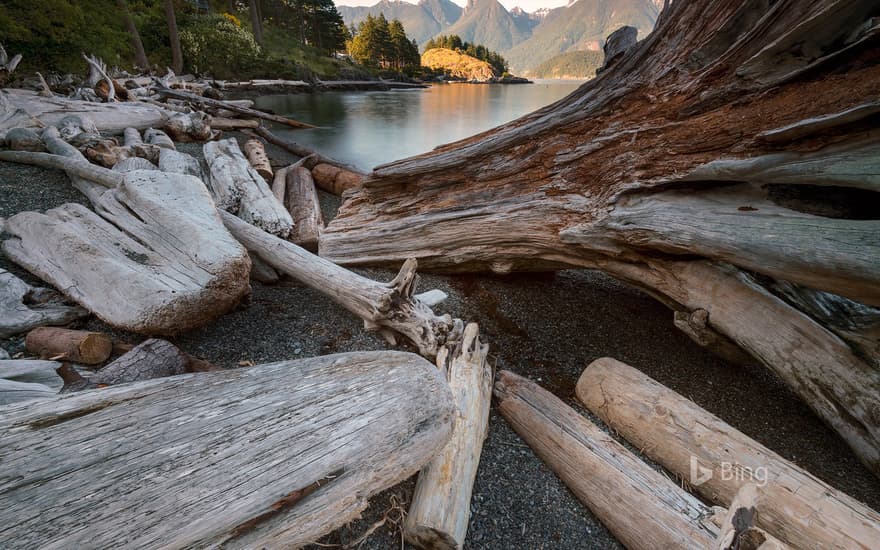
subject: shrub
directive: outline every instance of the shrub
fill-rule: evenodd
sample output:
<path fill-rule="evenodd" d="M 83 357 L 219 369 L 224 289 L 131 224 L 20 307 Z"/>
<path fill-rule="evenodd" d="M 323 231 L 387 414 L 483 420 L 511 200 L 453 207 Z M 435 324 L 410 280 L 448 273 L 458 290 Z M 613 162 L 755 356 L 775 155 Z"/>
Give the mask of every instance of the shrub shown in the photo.
<path fill-rule="evenodd" d="M 258 63 L 261 57 L 261 50 L 250 31 L 237 25 L 228 18 L 221 15 L 208 15 L 189 18 L 180 32 L 180 39 L 184 60 L 190 70 L 209 74 L 220 79 L 233 77 L 249 70 L 253 64 Z"/>

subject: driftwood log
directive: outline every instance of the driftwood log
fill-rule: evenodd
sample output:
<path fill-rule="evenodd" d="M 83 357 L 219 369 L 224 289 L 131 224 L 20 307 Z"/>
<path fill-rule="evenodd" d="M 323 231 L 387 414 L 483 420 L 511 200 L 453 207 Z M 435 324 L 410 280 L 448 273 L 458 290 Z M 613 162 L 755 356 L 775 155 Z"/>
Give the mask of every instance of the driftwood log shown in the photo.
<path fill-rule="evenodd" d="M 248 162 L 234 138 L 204 144 L 204 156 L 209 169 L 208 185 L 218 208 L 234 213 L 244 220 L 274 235 L 287 238 L 293 226 L 293 221 L 282 203 L 276 199 L 267 183 Z"/>
<path fill-rule="evenodd" d="M 657 462 L 688 481 L 694 489 L 711 501 L 728 507 L 742 486 L 751 483 L 760 485 L 763 505 L 756 524 L 773 535 L 797 548 L 855 548 L 867 550 L 875 546 L 880 537 L 880 514 L 801 469 L 680 395 L 656 382 L 636 369 L 612 359 L 605 358 L 593 362 L 583 373 L 577 384 L 577 397 L 616 432 Z"/>
<path fill-rule="evenodd" d="M 144 548 L 151 547 L 298 548 L 356 517 L 372 495 L 412 475 L 448 442 L 455 408 L 449 390 L 435 367 L 417 355 L 395 352 L 340 354 L 242 369 L 185 375 L 89 391 L 0 408 L 0 500 L 9 504 L 0 508 L 0 545 L 4 548 Z"/>
<path fill-rule="evenodd" d="M 297 143 L 286 140 L 268 130 L 267 128 L 261 126 L 256 129 L 254 133 L 268 142 L 284 149 L 302 158 L 308 158 L 305 163 L 306 168 L 312 169 L 319 164 L 327 164 L 338 168 L 349 173 L 348 179 L 360 181 L 367 175 L 364 172 L 352 166 L 323 155 L 315 150 Z"/>
<path fill-rule="evenodd" d="M 343 265 L 393 265 L 413 256 L 427 269 L 506 272 L 577 267 L 604 270 L 651 293 L 677 311 L 707 310 L 709 326 L 778 374 L 841 436 L 868 467 L 880 474 L 880 425 L 876 418 L 880 388 L 880 355 L 860 347 L 868 339 L 860 326 L 855 337 L 838 333 L 846 315 L 822 318 L 772 290 L 782 283 L 795 284 L 802 294 L 825 292 L 823 301 L 841 312 L 880 305 L 880 222 L 875 208 L 880 138 L 876 128 L 880 78 L 876 1 L 804 0 L 786 1 L 697 0 L 668 3 L 650 36 L 623 52 L 611 66 L 566 98 L 511 123 L 420 156 L 377 167 L 347 199 L 321 236 L 320 255 Z M 876 329 L 880 314 L 875 307 L 866 326 Z"/>
<path fill-rule="evenodd" d="M 195 105 L 206 107 L 220 108 L 253 118 L 257 118 L 277 123 L 296 128 L 314 128 L 314 126 L 288 118 L 241 106 L 233 102 L 227 102 L 220 100 L 213 99 L 183 91 L 166 87 L 155 79 L 153 80 L 158 84 L 154 87 L 162 97 L 181 99 Z"/>
<path fill-rule="evenodd" d="M 780 541 L 765 531 L 756 526 L 758 516 L 765 510 L 761 495 L 761 490 L 754 483 L 747 483 L 740 488 L 730 505 L 727 513 L 723 519 L 714 550 L 793 550 L 790 546 Z"/>
<path fill-rule="evenodd" d="M 704 549 L 712 547 L 718 528 L 710 521 L 713 511 L 660 472 L 656 471 L 588 420 L 584 418 L 556 397 L 533 382 L 507 371 L 498 373 L 494 391 L 501 415 L 573 492 L 628 549 L 682 548 Z"/>
<path fill-rule="evenodd" d="M 279 271 L 326 295 L 335 302 L 364 320 L 366 329 L 379 331 L 391 344 L 396 343 L 396 335 L 402 335 L 416 345 L 422 354 L 434 358 L 444 344 L 453 342 L 460 338 L 463 327 L 460 320 L 454 320 L 448 315 L 438 316 L 414 295 L 417 283 L 416 262 L 412 260 L 405 262 L 398 275 L 389 283 L 380 283 L 361 276 L 313 254 L 294 244 L 269 234 L 222 210 L 221 216 L 228 230 L 251 252 Z"/>
<path fill-rule="evenodd" d="M 173 334 L 208 322 L 233 308 L 249 290 L 248 275 L 250 266 L 246 251 L 225 230 L 212 200 L 203 183 L 194 177 L 153 171 L 136 171 L 123 174 L 88 164 L 74 148 L 69 157 L 28 152 L 0 152 L 0 159 L 65 169 L 79 189 L 91 199 L 97 213 L 77 204 L 67 204 L 44 213 L 24 212 L 7 219 L 4 230 L 12 237 L 2 242 L 3 252 L 12 260 L 63 291 L 66 295 L 111 325 L 126 330 L 153 335 Z"/>
<path fill-rule="evenodd" d="M 411 504 L 405 521 L 404 536 L 409 543 L 424 549 L 462 549 L 465 540 L 470 513 L 472 491 L 484 440 L 487 434 L 489 410 L 492 393 L 493 371 L 487 360 L 488 346 L 480 343 L 478 324 L 472 323 L 466 327 L 461 340 L 456 346 L 444 346 L 437 357 L 437 365 L 446 376 L 458 409 L 450 442 L 420 472 Z"/>
<path fill-rule="evenodd" d="M 26 349 L 32 354 L 45 359 L 61 360 L 92 365 L 102 363 L 110 357 L 113 349 L 113 342 L 110 337 L 102 333 L 51 327 L 41 327 L 33 330 L 28 333 L 25 340 Z"/>
<path fill-rule="evenodd" d="M 82 308 L 65 304 L 60 294 L 52 290 L 36 287 L 32 287 L 8 271 L 0 269 L 0 338 L 6 338 L 13 335 L 25 332 L 37 327 L 45 325 L 64 325 L 89 314 Z M 3 224 L 0 224 L 0 233 L 3 229 Z"/>
<path fill-rule="evenodd" d="M 273 177 L 273 171 L 270 163 L 265 151 L 265 147 L 261 141 L 256 139 L 249 139 L 244 146 L 244 152 L 250 164 L 267 182 L 272 181 Z"/>
<path fill-rule="evenodd" d="M 285 200 L 283 201 L 291 215 L 294 225 L 289 237 L 290 241 L 311 251 L 317 251 L 320 234 L 324 226 L 323 217 L 314 181 L 309 170 L 303 166 L 297 166 L 287 169 L 285 177 Z"/>
<path fill-rule="evenodd" d="M 62 388 L 63 384 L 61 377 L 55 372 L 62 364 L 55 361 L 22 359 L 18 360 L 0 359 L 0 378 L 18 382 L 42 384 L 51 390 L 56 393 Z"/>
<path fill-rule="evenodd" d="M 135 347 L 114 361 L 100 369 L 95 373 L 72 384 L 66 384 L 62 392 L 81 391 L 87 389 L 141 381 L 177 375 L 189 372 L 190 358 L 178 348 L 166 340 L 156 339 L 149 339 Z"/>

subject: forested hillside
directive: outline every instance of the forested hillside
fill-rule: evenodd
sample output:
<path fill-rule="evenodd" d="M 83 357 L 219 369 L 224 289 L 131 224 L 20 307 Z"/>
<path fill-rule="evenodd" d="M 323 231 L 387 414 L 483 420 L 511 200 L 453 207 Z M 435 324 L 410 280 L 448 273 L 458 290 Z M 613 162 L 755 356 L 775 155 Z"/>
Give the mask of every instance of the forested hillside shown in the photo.
<path fill-rule="evenodd" d="M 83 71 L 81 52 L 92 53 L 104 59 L 108 64 L 130 69 L 136 66 L 174 67 L 178 71 L 201 71 L 220 78 L 258 76 L 293 77 L 311 73 L 336 74 L 342 66 L 331 58 L 333 52 L 344 50 L 347 30 L 332 0 L 255 0 L 247 2 L 238 0 L 80 0 L 75 2 L 64 0 L 4 0 L 0 5 L 0 39 L 9 51 L 24 54 L 21 69 L 64 72 Z M 176 33 L 170 32 L 169 13 L 173 16 Z M 176 56 L 172 44 L 180 44 Z"/>

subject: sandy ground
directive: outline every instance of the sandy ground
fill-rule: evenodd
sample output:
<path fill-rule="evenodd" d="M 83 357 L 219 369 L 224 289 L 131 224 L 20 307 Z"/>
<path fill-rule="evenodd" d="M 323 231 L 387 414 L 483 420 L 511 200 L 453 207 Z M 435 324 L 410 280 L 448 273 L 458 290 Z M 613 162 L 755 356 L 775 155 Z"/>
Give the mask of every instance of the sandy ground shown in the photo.
<path fill-rule="evenodd" d="M 497 369 L 508 369 L 531 378 L 574 406 L 574 385 L 585 366 L 598 357 L 611 356 L 628 363 L 691 399 L 793 462 L 876 509 L 880 509 L 880 484 L 852 455 L 845 444 L 765 368 L 730 366 L 704 351 L 673 327 L 671 312 L 655 300 L 598 272 L 565 271 L 554 274 L 499 277 L 423 275 L 421 289 L 440 288 L 451 296 L 438 310 L 479 323 Z M 493 410 L 475 487 L 466 549 L 602 549 L 619 547 L 612 536 L 531 451 Z M 364 332 L 358 320 L 314 291 L 288 280 L 270 287 L 254 283 L 251 302 L 206 327 L 179 336 L 173 341 L 187 351 L 228 368 L 242 361 L 267 362 L 348 351 L 384 349 L 388 347 L 380 338 Z M 86 203 L 61 172 L 0 163 L 0 218 L 26 210 L 44 210 L 71 201 Z M 323 538 L 321 547 L 354 543 L 383 515 L 389 520 L 364 541 L 360 549 L 401 548 L 400 531 L 395 527 L 412 494 L 413 479 L 374 497 L 365 517 Z M 0 340 L 0 347 L 14 354 L 23 351 L 23 337 Z M 39 281 L 1 256 L 0 265 L 34 284 Z M 329 220 L 336 206 L 336 199 L 323 194 L 322 202 Z M 94 318 L 81 323 L 86 329 L 112 331 Z M 363 270 L 367 276 L 388 280 L 394 274 L 384 270 Z M 137 343 L 143 337 L 115 332 L 121 338 Z M 277 149 L 269 148 L 270 157 L 285 158 Z M 195 153 L 199 148 L 191 144 L 183 149 Z"/>

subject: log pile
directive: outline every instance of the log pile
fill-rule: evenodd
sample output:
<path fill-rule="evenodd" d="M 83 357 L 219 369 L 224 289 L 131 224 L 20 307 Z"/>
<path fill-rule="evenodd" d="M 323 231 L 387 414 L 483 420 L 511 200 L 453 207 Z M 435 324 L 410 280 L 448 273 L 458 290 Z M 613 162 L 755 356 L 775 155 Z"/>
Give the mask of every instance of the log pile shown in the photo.
<path fill-rule="evenodd" d="M 666 5 L 654 33 L 639 43 L 631 26 L 609 35 L 601 75 L 562 101 L 499 129 L 365 173 L 274 134 L 257 120 L 303 129 L 311 126 L 255 109 L 250 101 L 222 101 L 212 85 L 169 76 L 122 83 L 96 57 L 84 56 L 91 72 L 73 98 L 57 94 L 41 76 L 42 91 L 0 90 L 0 159 L 62 169 L 93 206 L 66 204 L 46 212 L 22 212 L 0 221 L 3 254 L 63 293 L 34 288 L 0 269 L 0 339 L 22 333 L 29 359 L 0 361 L 0 498 L 17 504 L 0 508 L 0 546 L 299 547 L 356 517 L 376 492 L 420 472 L 400 536 L 421 549 L 459 549 L 466 546 L 471 500 L 494 394 L 499 414 L 611 532 L 628 548 L 871 548 L 880 538 L 880 514 L 813 476 L 639 371 L 609 358 L 592 363 L 577 382 L 577 398 L 639 454 L 527 377 L 493 370 L 477 324 L 433 312 L 446 295 L 436 290 L 417 295 L 416 265 L 454 271 L 595 268 L 646 290 L 673 308 L 673 324 L 697 344 L 734 363 L 760 362 L 777 375 L 847 442 L 867 467 L 880 472 L 880 248 L 878 219 L 855 204 L 877 190 L 877 13 L 870 3 L 802 0 L 780 3 L 693 0 Z M 284 276 L 320 292 L 395 345 L 409 346 L 423 356 L 391 351 L 341 354 L 225 371 L 196 358 L 165 339 L 213 321 L 248 299 L 250 278 L 270 285 Z M 66 326 L 90 313 L 120 330 L 147 336 L 138 346 L 113 341 L 107 335 Z M 377 282 L 342 265 L 402 265 L 391 282 Z M 344 197 L 340 215 L 325 228 L 317 190 Z M 262 140 L 302 157 L 296 164 L 274 169 Z M 250 127 L 249 140 L 219 139 L 219 130 Z M 176 146 L 203 140 L 203 162 Z M 16 68 L 0 46 L 0 77 Z M 681 479 L 681 485 L 642 460 L 641 453 Z"/>

